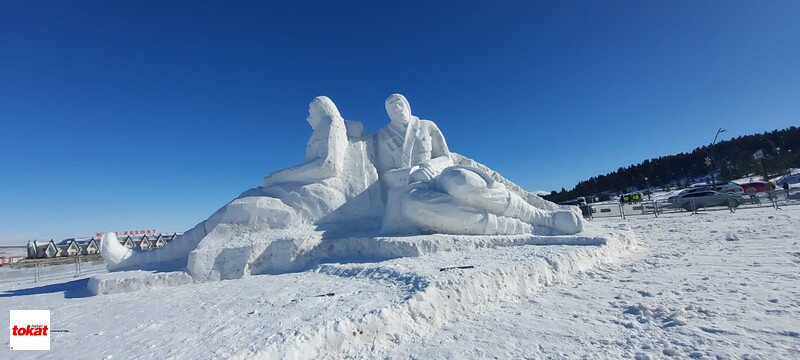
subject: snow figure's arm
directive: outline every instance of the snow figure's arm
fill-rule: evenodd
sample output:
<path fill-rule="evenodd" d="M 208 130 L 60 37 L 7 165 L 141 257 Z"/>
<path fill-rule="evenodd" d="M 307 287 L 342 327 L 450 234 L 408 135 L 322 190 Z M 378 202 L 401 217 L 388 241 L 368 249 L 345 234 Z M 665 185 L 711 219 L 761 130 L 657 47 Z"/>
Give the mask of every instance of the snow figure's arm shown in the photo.
<path fill-rule="evenodd" d="M 381 129 L 377 134 L 376 149 L 376 154 L 377 160 L 375 165 L 380 175 L 392 169 L 393 167 L 393 162 L 391 156 L 391 152 L 395 150 L 390 148 L 388 137 L 385 129 Z"/>
<path fill-rule="evenodd" d="M 440 173 L 447 167 L 453 166 L 453 162 L 447 145 L 443 135 L 436 125 L 432 122 L 429 122 L 428 132 L 431 140 L 431 159 L 423 162 L 413 167 L 410 171 L 411 181 L 426 181 L 431 179 Z"/>
<path fill-rule="evenodd" d="M 431 121 L 430 134 L 432 142 L 432 159 L 440 157 L 445 157 L 450 158 L 450 152 L 445 139 L 439 128 L 435 124 Z M 453 160 L 450 160 L 451 165 Z"/>
<path fill-rule="evenodd" d="M 382 178 L 391 188 L 403 186 L 409 184 L 410 168 L 401 168 L 399 169 L 393 169 L 386 172 L 382 174 Z"/>
<path fill-rule="evenodd" d="M 403 150 L 395 146 L 393 142 L 389 139 L 390 135 L 384 129 L 378 132 L 377 143 L 377 161 L 376 166 L 379 172 L 381 178 L 389 187 L 393 188 L 403 186 L 409 183 L 410 167 L 399 168 L 395 168 L 395 166 L 392 154 Z"/>
<path fill-rule="evenodd" d="M 263 182 L 263 186 L 267 187 L 278 184 L 291 182 L 302 183 L 312 183 L 321 181 L 339 175 L 343 166 L 345 153 L 347 145 L 346 129 L 341 119 L 334 119 L 328 129 L 327 134 L 320 134 L 323 135 L 318 141 L 313 135 L 309 143 L 309 153 L 318 154 L 315 157 L 308 159 L 302 164 L 273 173 L 266 177 Z"/>

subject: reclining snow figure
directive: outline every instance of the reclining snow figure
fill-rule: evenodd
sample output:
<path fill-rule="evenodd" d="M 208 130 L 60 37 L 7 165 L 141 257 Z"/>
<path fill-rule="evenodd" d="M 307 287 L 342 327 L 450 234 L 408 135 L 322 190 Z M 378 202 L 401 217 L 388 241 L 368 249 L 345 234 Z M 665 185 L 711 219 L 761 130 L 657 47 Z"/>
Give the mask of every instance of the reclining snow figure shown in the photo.
<path fill-rule="evenodd" d="M 363 132 L 363 126 L 357 122 L 345 121 L 332 101 L 322 95 L 311 102 L 307 120 L 314 131 L 306 147 L 305 163 L 270 174 L 264 178 L 262 187 L 250 189 L 193 228 L 161 248 L 151 251 L 137 251 L 126 248 L 118 242 L 114 233 L 107 234 L 101 241 L 101 252 L 110 270 L 142 268 L 162 269 L 164 264 L 172 262 L 175 268 L 184 268 L 197 280 L 213 280 L 219 278 L 223 266 L 258 265 L 259 257 L 276 241 L 287 240 L 295 242 L 314 241 L 314 233 L 318 230 L 336 231 L 341 228 L 377 227 L 383 207 L 376 170 L 370 161 L 372 150 L 372 136 Z M 260 273 L 265 269 L 245 269 L 241 271 Z"/>
<path fill-rule="evenodd" d="M 382 252 L 369 247 L 379 235 L 414 235 L 434 233 L 458 235 L 508 235 L 534 233 L 542 235 L 573 234 L 582 230 L 583 222 L 579 215 L 525 191 L 487 167 L 449 150 L 442 134 L 434 123 L 414 117 L 407 101 L 401 94 L 389 96 L 385 104 L 392 122 L 375 136 L 364 131 L 361 123 L 344 120 L 331 100 L 321 95 L 311 102 L 307 119 L 313 130 L 302 164 L 273 173 L 265 177 L 261 186 L 246 191 L 202 222 L 161 248 L 150 251 L 130 250 L 119 243 L 114 233 L 109 233 L 101 240 L 101 252 L 110 270 L 137 269 L 184 270 L 195 282 L 236 278 L 251 274 L 273 274 L 301 270 L 322 261 L 345 261 L 351 257 L 364 256 L 364 250 Z M 359 240 L 350 243 L 341 239 Z"/>
<path fill-rule="evenodd" d="M 583 230 L 583 218 L 576 213 L 568 210 L 550 211 L 535 207 L 518 194 L 510 190 L 477 167 L 454 164 L 443 135 L 435 124 L 412 115 L 409 103 L 403 95 L 393 94 L 386 99 L 385 107 L 392 122 L 378 133 L 377 148 L 380 177 L 386 190 L 387 208 L 381 231 L 385 234 L 437 233 L 471 235 L 506 235 L 536 232 L 545 235 L 575 234 Z"/>

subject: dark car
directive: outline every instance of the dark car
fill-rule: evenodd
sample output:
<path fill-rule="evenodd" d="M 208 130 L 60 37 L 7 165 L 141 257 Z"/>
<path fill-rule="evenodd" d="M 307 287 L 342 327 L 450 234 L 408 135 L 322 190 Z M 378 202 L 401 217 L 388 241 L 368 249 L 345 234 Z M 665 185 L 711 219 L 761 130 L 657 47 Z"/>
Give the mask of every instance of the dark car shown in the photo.
<path fill-rule="evenodd" d="M 585 197 L 579 197 L 572 200 L 565 201 L 558 204 L 563 205 L 578 206 L 582 213 L 583 217 L 587 218 L 590 216 L 591 208 L 589 205 L 587 205 Z"/>

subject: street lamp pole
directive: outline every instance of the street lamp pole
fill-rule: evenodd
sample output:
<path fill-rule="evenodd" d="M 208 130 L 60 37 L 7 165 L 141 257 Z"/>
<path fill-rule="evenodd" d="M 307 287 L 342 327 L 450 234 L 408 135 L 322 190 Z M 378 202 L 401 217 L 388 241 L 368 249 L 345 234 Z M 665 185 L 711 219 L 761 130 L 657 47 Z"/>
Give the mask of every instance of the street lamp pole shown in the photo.
<path fill-rule="evenodd" d="M 713 149 L 715 144 L 716 144 L 718 137 L 719 134 L 726 131 L 725 129 L 719 128 L 715 135 L 714 139 L 711 144 L 710 150 L 710 154 L 709 154 L 716 168 L 712 168 L 711 176 L 712 178 L 712 185 L 713 187 L 715 183 L 716 185 L 715 176 L 715 172 L 718 167 L 718 164 L 713 154 L 714 149 Z"/>
<path fill-rule="evenodd" d="M 769 140 L 766 136 L 762 136 L 764 140 L 765 140 L 772 146 L 776 153 L 777 159 L 777 160 L 780 164 L 783 171 L 783 175 L 789 174 L 787 173 L 786 167 L 781 158 L 780 151 L 781 149 L 776 144 Z"/>
<path fill-rule="evenodd" d="M 651 195 L 650 195 L 652 191 L 651 191 L 649 183 L 649 179 L 648 177 L 641 174 L 639 174 L 641 178 L 642 177 L 645 180 L 647 189 L 648 201 L 651 200 Z"/>

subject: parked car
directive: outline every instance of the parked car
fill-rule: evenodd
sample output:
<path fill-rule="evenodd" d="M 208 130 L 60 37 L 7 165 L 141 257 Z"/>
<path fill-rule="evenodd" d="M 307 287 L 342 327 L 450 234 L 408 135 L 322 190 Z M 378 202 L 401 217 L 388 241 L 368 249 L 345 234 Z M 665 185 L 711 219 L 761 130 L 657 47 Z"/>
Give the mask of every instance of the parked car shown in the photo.
<path fill-rule="evenodd" d="M 788 175 L 784 176 L 776 181 L 776 185 L 783 186 L 784 183 L 793 184 L 795 184 L 800 183 L 800 173 L 794 173 L 796 174 Z"/>
<path fill-rule="evenodd" d="M 734 182 L 729 181 L 727 182 L 719 182 L 708 186 L 710 190 L 718 191 L 725 193 L 737 193 L 741 194 L 744 193 L 743 188 L 738 184 Z"/>
<path fill-rule="evenodd" d="M 702 191 L 695 191 L 680 195 L 673 202 L 678 206 L 688 211 L 692 211 L 701 208 L 720 206 L 730 206 L 737 207 L 746 201 L 739 193 L 724 193 L 719 191 L 709 190 Z"/>
<path fill-rule="evenodd" d="M 680 192 L 676 195 L 670 196 L 667 200 L 671 203 L 675 204 L 678 199 L 693 193 L 700 192 L 708 191 L 710 189 L 706 186 L 699 186 L 687 189 Z"/>
<path fill-rule="evenodd" d="M 589 205 L 587 205 L 585 197 L 578 197 L 578 198 L 571 200 L 560 202 L 559 205 L 563 205 L 578 206 L 584 218 L 588 218 L 590 216 L 591 208 Z"/>
<path fill-rule="evenodd" d="M 751 181 L 753 182 L 744 183 L 740 185 L 744 190 L 746 194 L 749 188 L 754 188 L 757 193 L 766 192 L 772 190 L 770 183 L 765 181 Z"/>
<path fill-rule="evenodd" d="M 668 202 L 674 203 L 680 197 L 685 196 L 689 194 L 700 192 L 709 191 L 717 191 L 722 193 L 737 194 L 741 195 L 745 193 L 743 187 L 736 183 L 732 182 L 719 182 L 712 185 L 708 184 L 696 185 L 677 194 L 668 198 Z"/>
<path fill-rule="evenodd" d="M 577 198 L 570 200 L 568 200 L 558 203 L 560 205 L 568 205 L 577 206 L 586 205 L 586 201 L 585 197 L 577 197 Z"/>

